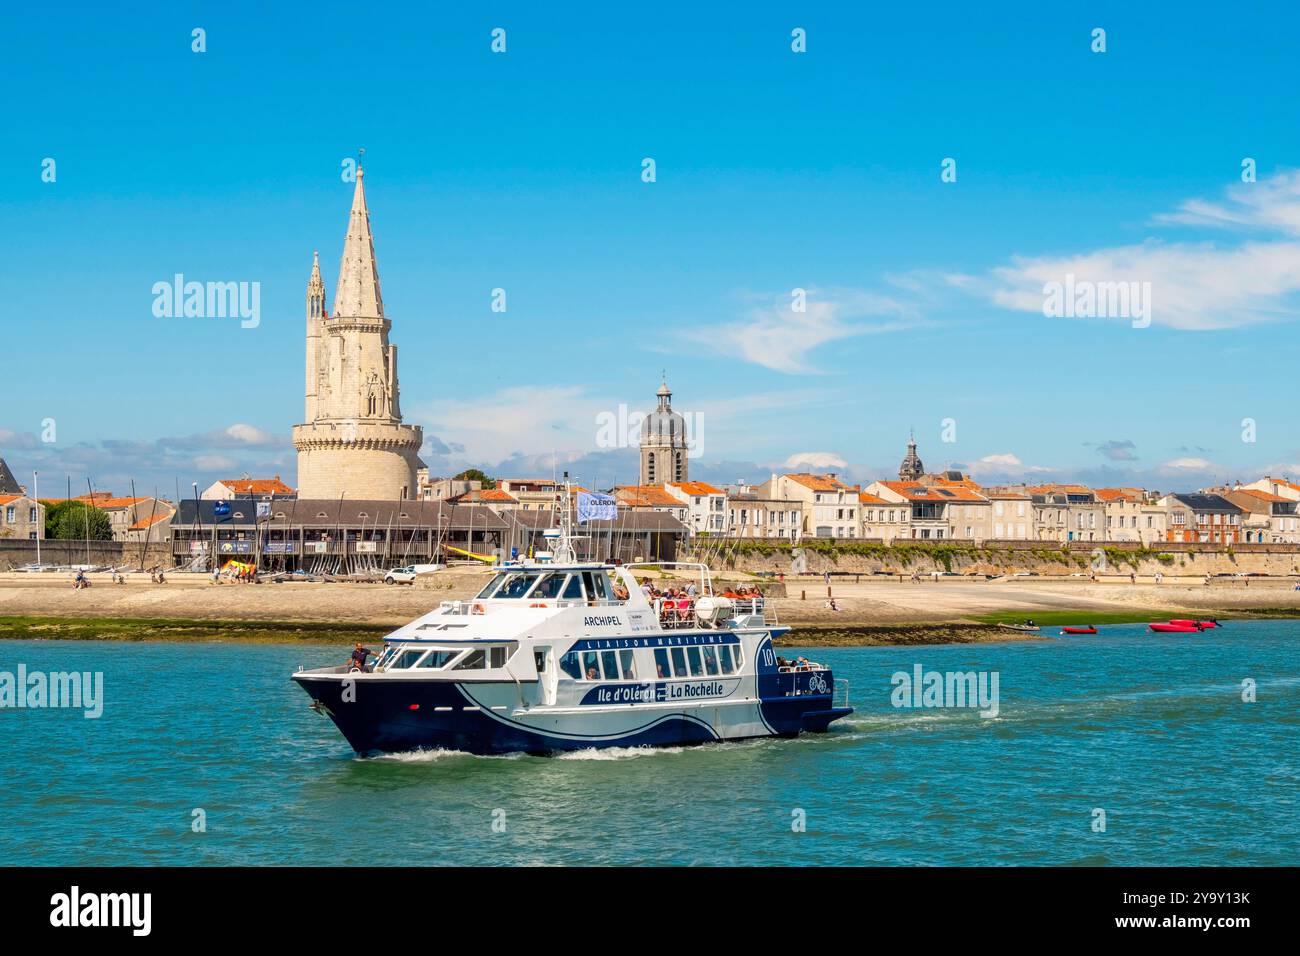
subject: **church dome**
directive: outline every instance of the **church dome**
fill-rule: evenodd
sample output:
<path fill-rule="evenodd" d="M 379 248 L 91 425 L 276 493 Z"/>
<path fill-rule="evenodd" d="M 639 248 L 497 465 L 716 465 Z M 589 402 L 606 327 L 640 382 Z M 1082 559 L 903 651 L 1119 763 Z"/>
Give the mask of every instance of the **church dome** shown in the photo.
<path fill-rule="evenodd" d="M 682 415 L 671 409 L 671 392 L 665 381 L 657 391 L 658 403 L 657 408 L 643 419 L 641 430 L 641 444 L 666 445 L 684 447 L 686 438 L 685 421 Z"/>

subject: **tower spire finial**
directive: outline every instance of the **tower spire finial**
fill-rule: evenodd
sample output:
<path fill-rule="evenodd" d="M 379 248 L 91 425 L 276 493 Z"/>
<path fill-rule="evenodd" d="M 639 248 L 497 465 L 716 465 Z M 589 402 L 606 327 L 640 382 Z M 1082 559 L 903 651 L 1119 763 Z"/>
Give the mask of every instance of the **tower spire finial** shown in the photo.
<path fill-rule="evenodd" d="M 354 194 L 340 267 L 334 302 L 336 316 L 377 319 L 385 318 L 363 179 L 363 170 L 358 163 Z"/>

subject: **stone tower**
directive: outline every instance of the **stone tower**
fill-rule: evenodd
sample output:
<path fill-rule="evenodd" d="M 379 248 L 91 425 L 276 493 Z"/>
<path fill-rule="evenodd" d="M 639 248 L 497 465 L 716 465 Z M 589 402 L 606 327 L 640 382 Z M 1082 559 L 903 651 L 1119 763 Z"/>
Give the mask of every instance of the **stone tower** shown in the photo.
<path fill-rule="evenodd" d="M 910 435 L 906 455 L 899 467 L 899 480 L 904 481 L 918 481 L 924 473 L 924 466 L 917 453 L 917 444 L 914 439 L 914 435 Z"/>
<path fill-rule="evenodd" d="M 402 423 L 399 399 L 396 346 L 389 343 L 390 322 L 384 313 L 361 167 L 357 168 L 354 194 L 339 273 L 332 317 L 325 308 L 324 287 L 316 255 L 307 289 L 305 423 L 293 428 L 293 441 L 298 453 L 298 496 L 304 498 L 396 499 L 415 497 L 422 428 Z"/>
<path fill-rule="evenodd" d="M 649 485 L 688 481 L 688 454 L 685 421 L 682 415 L 671 409 L 671 392 L 665 381 L 657 391 L 658 407 L 643 420 L 641 430 L 639 484 Z"/>

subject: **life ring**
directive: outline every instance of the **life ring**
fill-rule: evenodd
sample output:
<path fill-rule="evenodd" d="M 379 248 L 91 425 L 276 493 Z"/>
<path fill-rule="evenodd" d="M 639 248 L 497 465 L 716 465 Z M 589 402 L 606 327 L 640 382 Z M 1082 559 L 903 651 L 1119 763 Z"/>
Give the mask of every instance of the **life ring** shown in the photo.
<path fill-rule="evenodd" d="M 472 606 L 471 613 L 474 614 L 481 615 L 485 613 L 485 607 L 482 603 L 477 603 Z"/>

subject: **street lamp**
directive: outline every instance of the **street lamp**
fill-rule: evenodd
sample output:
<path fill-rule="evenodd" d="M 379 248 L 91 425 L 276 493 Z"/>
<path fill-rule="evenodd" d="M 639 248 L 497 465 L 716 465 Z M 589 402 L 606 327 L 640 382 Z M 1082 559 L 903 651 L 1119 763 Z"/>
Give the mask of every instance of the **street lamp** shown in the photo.
<path fill-rule="evenodd" d="M 44 533 L 43 520 L 41 520 L 41 509 L 39 494 L 38 477 L 39 471 L 33 470 L 33 497 L 36 502 L 36 509 L 38 518 L 41 522 L 41 527 L 38 527 L 36 539 L 37 543 L 36 549 L 37 565 L 39 570 L 41 563 L 41 539 Z"/>

